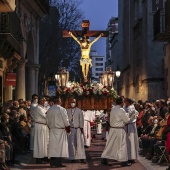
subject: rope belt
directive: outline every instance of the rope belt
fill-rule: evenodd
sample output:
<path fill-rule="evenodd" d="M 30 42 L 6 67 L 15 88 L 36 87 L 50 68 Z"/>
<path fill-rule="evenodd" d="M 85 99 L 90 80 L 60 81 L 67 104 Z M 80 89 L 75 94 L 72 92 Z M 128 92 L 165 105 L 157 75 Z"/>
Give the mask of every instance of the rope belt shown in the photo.
<path fill-rule="evenodd" d="M 49 128 L 52 129 L 65 129 L 65 128 L 53 127 L 54 128 Z"/>
<path fill-rule="evenodd" d="M 47 124 L 39 122 L 35 122 L 35 123 L 40 124 L 47 125 Z"/>
<path fill-rule="evenodd" d="M 124 129 L 124 127 L 114 127 L 110 126 L 110 128 L 115 128 L 120 129 Z"/>
<path fill-rule="evenodd" d="M 76 129 L 81 128 L 79 127 L 70 127 Z"/>
<path fill-rule="evenodd" d="M 90 122 L 89 120 L 85 120 L 85 121 Z"/>

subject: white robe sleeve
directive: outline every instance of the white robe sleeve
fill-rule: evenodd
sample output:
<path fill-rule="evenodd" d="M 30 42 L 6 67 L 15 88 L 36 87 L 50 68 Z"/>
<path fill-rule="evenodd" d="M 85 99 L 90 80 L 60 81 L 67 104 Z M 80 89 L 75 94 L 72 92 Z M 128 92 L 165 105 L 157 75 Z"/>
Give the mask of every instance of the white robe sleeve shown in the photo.
<path fill-rule="evenodd" d="M 61 113 L 65 127 L 70 126 L 68 117 L 67 110 L 63 108 L 63 109 L 60 108 L 62 115 Z"/>
<path fill-rule="evenodd" d="M 127 115 L 125 111 L 126 110 L 122 110 L 122 116 L 121 114 L 123 122 L 127 124 L 128 122 L 129 124 L 130 119 Z"/>

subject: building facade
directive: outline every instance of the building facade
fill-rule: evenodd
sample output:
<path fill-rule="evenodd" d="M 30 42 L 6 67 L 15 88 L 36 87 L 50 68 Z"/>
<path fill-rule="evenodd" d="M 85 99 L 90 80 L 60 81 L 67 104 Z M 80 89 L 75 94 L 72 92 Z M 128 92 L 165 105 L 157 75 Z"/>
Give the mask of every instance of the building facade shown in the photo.
<path fill-rule="evenodd" d="M 121 70 L 120 83 L 120 89 L 121 95 L 132 98 L 136 100 L 153 100 L 163 98 L 166 96 L 165 93 L 164 83 L 165 85 L 164 76 L 164 50 L 163 52 L 164 44 L 162 43 L 153 41 L 153 24 L 152 5 L 152 0 L 139 0 L 133 1 L 129 0 L 125 1 L 123 0 L 119 0 L 118 19 L 118 37 L 113 39 L 110 43 L 113 50 L 111 52 L 111 58 L 113 58 L 113 66 L 115 70 L 118 64 Z M 118 43 L 114 43 L 116 39 Z"/>
<path fill-rule="evenodd" d="M 154 41 L 159 42 L 165 43 L 164 44 L 164 57 L 165 55 L 164 64 L 164 69 L 165 75 L 164 73 L 165 83 L 165 91 L 166 97 L 169 97 L 170 95 L 170 58 L 170 37 L 169 33 L 170 27 L 170 0 L 161 0 L 163 1 L 158 1 L 153 5 L 154 11 L 154 29 L 153 27 L 154 35 Z"/>
<path fill-rule="evenodd" d="M 100 56 L 98 55 L 96 50 L 91 50 L 90 55 L 92 59 L 92 68 L 91 72 L 92 70 L 92 74 L 91 78 L 92 76 L 92 81 L 99 81 L 99 76 L 101 76 L 101 75 L 105 70 L 105 58 L 104 56 Z"/>
<path fill-rule="evenodd" d="M 108 25 L 107 30 L 109 33 L 109 34 L 106 40 L 106 67 L 111 67 L 113 71 L 116 67 L 115 64 L 119 63 L 118 59 L 119 51 L 117 50 L 118 48 L 118 18 L 112 17 L 109 21 Z"/>
<path fill-rule="evenodd" d="M 15 0 L 15 11 L 9 13 L 9 10 L 2 10 L 0 14 L 0 43 L 1 41 L 0 50 L 0 59 L 2 63 L 2 68 L 0 68 L 0 74 L 2 81 L 0 81 L 2 90 L 2 95 L 0 94 L 4 102 L 5 101 L 13 99 L 18 100 L 19 98 L 26 99 L 31 99 L 31 95 L 38 92 L 38 82 L 39 60 L 39 22 L 41 18 L 49 12 L 49 0 Z M 16 86 L 9 85 L 5 85 L 7 73 L 16 73 Z M 5 1 L 7 7 L 9 7 L 8 1 Z M 9 9 L 13 9 L 12 7 Z"/>

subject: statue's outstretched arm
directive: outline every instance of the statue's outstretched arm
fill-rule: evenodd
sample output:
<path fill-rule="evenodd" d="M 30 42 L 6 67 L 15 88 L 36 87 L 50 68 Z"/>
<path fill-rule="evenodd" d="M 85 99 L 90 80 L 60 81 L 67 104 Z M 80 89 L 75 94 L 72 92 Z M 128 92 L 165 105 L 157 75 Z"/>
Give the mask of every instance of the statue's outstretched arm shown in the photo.
<path fill-rule="evenodd" d="M 91 43 L 91 45 L 95 42 L 101 37 L 105 34 L 101 33 L 99 36 L 94 39 Z"/>
<path fill-rule="evenodd" d="M 69 31 L 70 32 L 68 32 L 71 37 L 80 45 L 81 45 L 81 44 L 76 36 L 75 37 L 73 33 Z"/>

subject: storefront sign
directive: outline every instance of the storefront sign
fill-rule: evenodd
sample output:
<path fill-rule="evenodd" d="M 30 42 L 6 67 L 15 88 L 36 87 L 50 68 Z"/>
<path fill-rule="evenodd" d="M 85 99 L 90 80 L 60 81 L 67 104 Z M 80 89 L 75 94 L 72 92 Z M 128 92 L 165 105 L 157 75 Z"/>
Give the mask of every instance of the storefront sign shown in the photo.
<path fill-rule="evenodd" d="M 6 74 L 5 85 L 8 86 L 16 86 L 16 73 L 8 73 Z"/>

